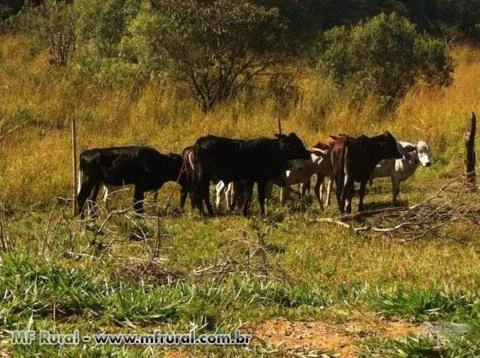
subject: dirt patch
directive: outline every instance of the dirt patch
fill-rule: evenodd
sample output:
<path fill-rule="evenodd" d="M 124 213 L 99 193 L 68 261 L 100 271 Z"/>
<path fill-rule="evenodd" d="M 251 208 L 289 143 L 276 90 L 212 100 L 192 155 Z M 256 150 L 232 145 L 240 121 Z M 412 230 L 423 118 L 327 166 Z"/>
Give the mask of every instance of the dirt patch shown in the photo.
<path fill-rule="evenodd" d="M 266 321 L 249 329 L 249 333 L 271 345 L 277 345 L 283 342 L 285 349 L 321 350 L 335 352 L 341 357 L 349 358 L 358 356 L 358 347 L 362 340 L 374 338 L 401 338 L 410 333 L 425 335 L 428 333 L 427 326 L 413 324 L 403 321 L 383 321 L 379 320 L 363 321 L 354 320 L 342 323 L 332 323 L 321 321 L 304 322 L 300 321 L 290 321 L 283 319 Z"/>

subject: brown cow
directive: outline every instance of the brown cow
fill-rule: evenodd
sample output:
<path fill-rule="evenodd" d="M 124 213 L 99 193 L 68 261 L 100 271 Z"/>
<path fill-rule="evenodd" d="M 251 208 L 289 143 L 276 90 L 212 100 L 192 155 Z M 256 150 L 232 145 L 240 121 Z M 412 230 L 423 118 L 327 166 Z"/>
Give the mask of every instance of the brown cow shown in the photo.
<path fill-rule="evenodd" d="M 342 215 L 346 210 L 347 214 L 351 212 L 351 202 L 355 191 L 354 182 L 360 182 L 359 199 L 359 211 L 363 211 L 364 207 L 363 203 L 366 185 L 376 165 L 380 160 L 393 158 L 398 159 L 403 157 L 399 150 L 397 141 L 392 134 L 386 132 L 383 134 L 372 137 L 368 137 L 364 135 L 356 138 L 345 136 L 332 136 L 334 142 L 331 154 L 332 165 L 336 183 L 336 191 L 339 208 Z"/>

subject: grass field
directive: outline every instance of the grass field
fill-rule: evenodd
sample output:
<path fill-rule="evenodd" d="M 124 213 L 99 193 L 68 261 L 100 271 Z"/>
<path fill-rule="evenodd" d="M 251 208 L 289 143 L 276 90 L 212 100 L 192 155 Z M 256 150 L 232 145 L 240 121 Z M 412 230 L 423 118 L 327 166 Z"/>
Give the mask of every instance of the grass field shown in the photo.
<path fill-rule="evenodd" d="M 0 255 L 0 324 L 4 337 L 0 346 L 0 356 L 144 356 L 266 355 L 364 357 L 469 357 L 480 356 L 480 235 L 478 227 L 461 221 L 447 225 L 429 236 L 408 243 L 395 235 L 362 236 L 348 229 L 315 221 L 321 217 L 337 218 L 335 206 L 321 213 L 312 197 L 283 207 L 274 199 L 265 218 L 228 215 L 205 219 L 192 212 L 178 213 L 178 190 L 173 183 L 163 187 L 158 203 L 160 218 L 152 206 L 146 218 L 136 218 L 131 211 L 110 217 L 103 212 L 95 222 L 83 223 L 70 217 L 70 208 L 57 198 L 71 196 L 69 120 L 74 116 L 78 119 L 80 149 L 122 144 L 149 144 L 164 152 L 181 150 L 206 132 L 235 137 L 269 136 L 276 131 L 278 115 L 282 117 L 285 131 L 296 131 L 308 144 L 339 132 L 375 134 L 388 128 L 399 139 L 413 141 L 424 139 L 432 145 L 433 167 L 419 168 L 415 177 L 403 184 L 400 199 L 405 206 L 421 202 L 462 172 L 463 135 L 468 114 L 479 107 L 480 50 L 466 46 L 452 49 L 456 64 L 453 86 L 443 90 L 417 85 L 394 113 L 386 115 L 377 114 L 374 100 L 360 106 L 351 104 L 329 81 L 309 72 L 299 79 L 299 101 L 280 110 L 270 97 L 251 99 L 247 94 L 207 115 L 198 110 L 179 88 L 175 90 L 153 80 L 137 93 L 132 93 L 130 84 L 106 90 L 78 76 L 75 68 L 61 69 L 48 66 L 45 53 L 26 37 L 0 37 L 0 133 L 9 133 L 0 140 L 0 202 L 6 217 L 3 222 L 13 249 Z M 8 332 L 17 328 L 69 332 L 78 328 L 82 334 L 105 332 L 129 333 L 163 331 L 184 333 L 193 328 L 205 333 L 241 331 L 255 336 L 249 348 L 112 346 L 12 346 Z M 365 199 L 370 208 L 385 207 L 391 200 L 389 181 L 377 180 Z M 112 205 L 118 209 L 130 206 L 130 192 L 117 194 Z M 479 194 L 470 194 L 464 199 L 476 204 Z M 353 224 L 362 225 L 369 220 L 360 219 Z"/>

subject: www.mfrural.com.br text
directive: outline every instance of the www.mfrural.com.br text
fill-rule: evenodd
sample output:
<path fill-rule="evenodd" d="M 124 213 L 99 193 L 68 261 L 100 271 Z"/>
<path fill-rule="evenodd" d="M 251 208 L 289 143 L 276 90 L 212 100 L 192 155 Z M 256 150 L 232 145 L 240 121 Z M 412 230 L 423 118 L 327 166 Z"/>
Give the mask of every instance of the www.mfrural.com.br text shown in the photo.
<path fill-rule="evenodd" d="M 156 330 L 152 333 L 124 334 L 118 334 L 102 333 L 87 335 L 80 334 L 79 330 L 75 330 L 69 333 L 56 333 L 44 330 L 35 331 L 33 330 L 16 330 L 10 332 L 11 339 L 11 343 L 15 345 L 30 345 L 36 343 L 43 345 L 78 345 L 82 344 L 105 345 L 192 345 L 209 345 L 242 346 L 249 345 L 251 341 L 251 335 L 243 334 L 237 330 L 230 334 L 198 334 L 194 329 L 185 334 L 171 333 L 166 333 Z"/>

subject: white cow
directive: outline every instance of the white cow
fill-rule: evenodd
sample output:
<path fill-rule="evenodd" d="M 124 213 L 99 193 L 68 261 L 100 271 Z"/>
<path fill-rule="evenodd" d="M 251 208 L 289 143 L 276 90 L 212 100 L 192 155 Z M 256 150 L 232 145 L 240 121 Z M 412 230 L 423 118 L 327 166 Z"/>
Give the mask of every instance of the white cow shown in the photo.
<path fill-rule="evenodd" d="M 307 160 L 292 160 L 290 164 L 290 168 L 287 172 L 287 184 L 291 185 L 298 184 L 302 184 L 302 189 L 301 193 L 303 197 L 310 187 L 310 181 L 312 176 L 317 175 L 317 181 L 314 188 L 314 192 L 320 207 L 323 211 L 323 195 L 324 179 L 333 177 L 333 170 L 331 162 L 330 150 L 327 149 L 311 148 L 311 159 Z M 289 197 L 289 193 L 290 189 L 287 185 L 282 191 L 281 200 L 283 204 Z M 329 205 L 329 198 L 331 186 L 331 181 L 329 181 L 327 188 L 327 205 Z"/>
<path fill-rule="evenodd" d="M 419 141 L 416 145 L 406 142 L 399 142 L 404 151 L 404 158 L 400 159 L 386 159 L 379 162 L 375 168 L 371 178 L 386 177 L 390 177 L 392 182 L 392 195 L 393 193 L 392 203 L 395 207 L 397 200 L 400 190 L 400 183 L 413 175 L 419 165 L 426 167 L 431 166 L 430 155 L 430 149 L 428 145 L 425 141 Z"/>

